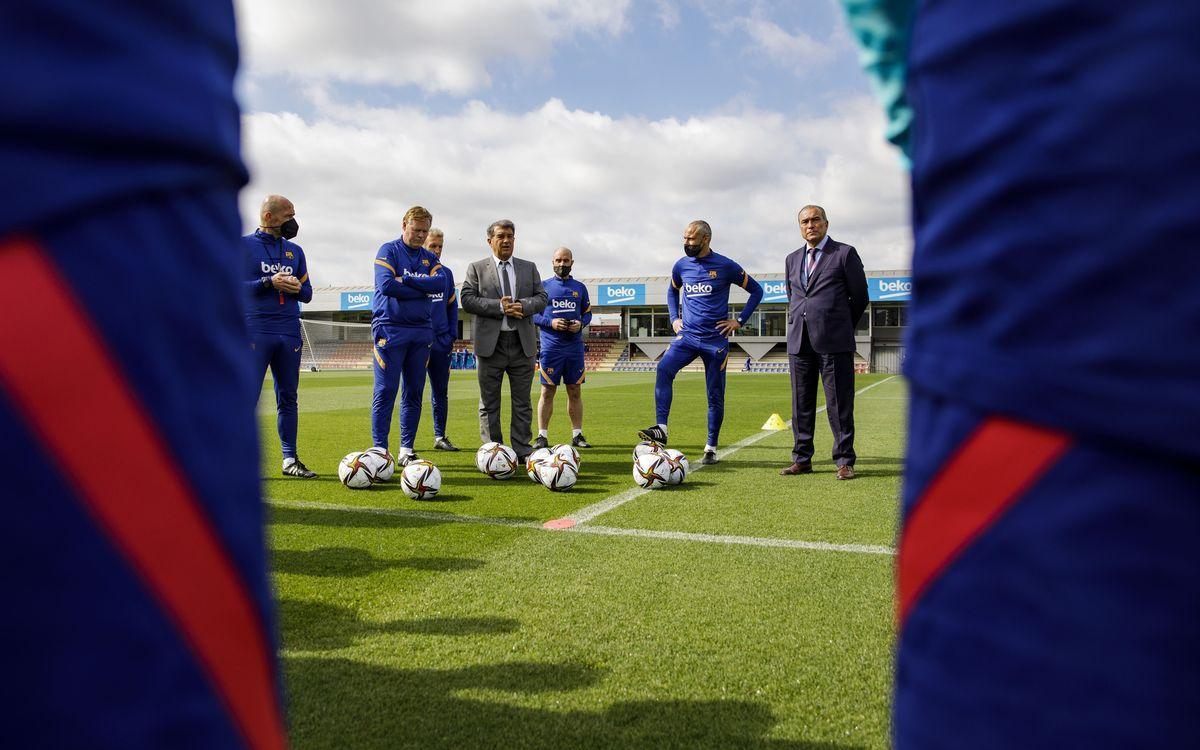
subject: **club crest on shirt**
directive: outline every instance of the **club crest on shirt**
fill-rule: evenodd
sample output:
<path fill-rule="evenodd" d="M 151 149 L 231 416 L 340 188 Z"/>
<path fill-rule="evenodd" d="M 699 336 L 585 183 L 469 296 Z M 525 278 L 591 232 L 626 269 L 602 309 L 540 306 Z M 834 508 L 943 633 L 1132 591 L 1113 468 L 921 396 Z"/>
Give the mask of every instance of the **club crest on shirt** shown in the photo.
<path fill-rule="evenodd" d="M 572 291 L 572 296 L 575 297 L 579 297 L 579 295 L 578 291 Z"/>
<path fill-rule="evenodd" d="M 708 273 L 709 277 L 713 279 L 717 278 L 718 274 L 719 273 L 715 270 L 709 270 Z"/>
<path fill-rule="evenodd" d="M 377 346 L 380 348 L 384 348 L 387 344 L 387 340 L 384 338 L 380 338 L 377 342 Z"/>
<path fill-rule="evenodd" d="M 421 259 L 421 262 L 424 266 L 429 267 L 431 262 L 427 259 Z"/>
<path fill-rule="evenodd" d="M 290 259 L 294 259 L 294 255 L 292 251 L 285 251 L 285 256 Z"/>
<path fill-rule="evenodd" d="M 552 375 L 553 375 L 554 371 L 554 368 L 550 367 L 545 367 L 547 368 L 544 368 L 547 374 Z"/>

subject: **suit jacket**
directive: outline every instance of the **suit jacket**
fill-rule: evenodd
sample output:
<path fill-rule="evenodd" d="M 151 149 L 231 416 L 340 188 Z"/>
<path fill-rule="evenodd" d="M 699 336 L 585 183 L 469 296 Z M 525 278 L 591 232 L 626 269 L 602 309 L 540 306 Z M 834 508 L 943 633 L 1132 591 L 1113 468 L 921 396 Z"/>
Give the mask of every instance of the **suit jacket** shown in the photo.
<path fill-rule="evenodd" d="M 863 265 L 854 247 L 837 241 L 830 237 L 806 287 L 801 279 L 807 246 L 795 250 L 786 257 L 785 264 L 788 301 L 788 353 L 795 354 L 800 352 L 803 334 L 806 329 L 810 343 L 816 352 L 824 354 L 855 352 L 854 330 L 868 303 L 867 285 Z"/>
<path fill-rule="evenodd" d="M 479 357 L 489 357 L 494 353 L 504 317 L 500 303 L 502 295 L 500 280 L 493 257 L 489 256 L 469 265 L 460 292 L 462 308 L 476 316 L 473 332 L 475 353 Z M 544 310 L 549 301 L 535 263 L 512 256 L 510 260 L 516 280 L 515 298 L 522 303 L 524 318 L 513 320 L 526 356 L 533 357 L 537 355 L 538 337 L 532 316 Z"/>

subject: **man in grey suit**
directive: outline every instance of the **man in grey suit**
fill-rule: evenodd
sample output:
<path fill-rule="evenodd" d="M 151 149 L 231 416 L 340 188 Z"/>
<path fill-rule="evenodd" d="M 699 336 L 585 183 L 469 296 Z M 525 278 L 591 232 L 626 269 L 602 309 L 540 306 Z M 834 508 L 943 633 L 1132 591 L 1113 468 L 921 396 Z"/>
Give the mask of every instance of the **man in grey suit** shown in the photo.
<path fill-rule="evenodd" d="M 510 433 L 513 449 L 521 461 L 530 453 L 532 406 L 530 393 L 539 338 L 531 317 L 547 307 L 548 300 L 535 263 L 512 257 L 515 245 L 515 226 L 510 220 L 498 220 L 489 226 L 486 236 L 493 255 L 469 265 L 459 294 L 463 309 L 475 315 L 473 338 L 478 365 L 477 373 L 481 396 L 479 409 L 481 441 L 503 442 L 500 418 L 502 379 L 508 374 L 512 406 Z"/>
<path fill-rule="evenodd" d="M 863 265 L 854 247 L 828 237 L 828 221 L 823 207 L 810 205 L 799 211 L 798 220 L 805 245 L 788 255 L 785 262 L 788 303 L 788 351 L 793 398 L 792 423 L 794 436 L 793 463 L 779 472 L 785 476 L 811 473 L 816 410 L 816 388 L 819 375 L 826 397 L 826 410 L 834 441 L 832 456 L 838 467 L 837 480 L 853 479 L 855 461 L 853 420 L 855 327 L 867 307 L 868 293 Z"/>

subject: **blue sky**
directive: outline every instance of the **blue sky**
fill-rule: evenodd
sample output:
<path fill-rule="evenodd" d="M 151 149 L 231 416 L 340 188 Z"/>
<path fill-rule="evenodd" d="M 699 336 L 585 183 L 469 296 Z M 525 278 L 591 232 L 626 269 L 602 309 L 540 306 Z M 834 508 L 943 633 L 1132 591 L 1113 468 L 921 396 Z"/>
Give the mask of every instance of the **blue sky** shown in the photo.
<path fill-rule="evenodd" d="M 568 244 L 611 274 L 650 275 L 647 264 L 630 261 L 629 245 L 645 246 L 638 256 L 669 268 L 683 218 L 708 217 L 716 230 L 715 246 L 738 247 L 748 268 L 772 271 L 795 242 L 794 211 L 805 202 L 831 202 L 831 234 L 849 231 L 871 268 L 906 267 L 908 248 L 904 174 L 880 135 L 882 123 L 834 0 L 798 2 L 674 2 L 670 0 L 439 0 L 411 0 L 397 4 L 349 0 L 334 6 L 316 1 L 244 0 L 238 5 L 244 64 L 239 86 L 246 115 L 246 155 L 255 179 L 242 200 L 248 226 L 261 192 L 284 192 L 296 202 L 316 278 L 339 284 L 369 280 L 369 268 L 358 259 L 399 233 L 398 216 L 411 203 L 427 204 L 466 260 L 482 252 L 477 229 L 499 214 L 519 221 L 518 251 L 542 263 L 558 245 Z"/>

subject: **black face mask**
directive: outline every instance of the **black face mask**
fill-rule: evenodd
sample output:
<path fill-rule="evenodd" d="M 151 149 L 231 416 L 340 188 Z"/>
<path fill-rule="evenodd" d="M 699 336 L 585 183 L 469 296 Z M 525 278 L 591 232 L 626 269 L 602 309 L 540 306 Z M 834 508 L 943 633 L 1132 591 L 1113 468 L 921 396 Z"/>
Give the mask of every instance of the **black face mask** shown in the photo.
<path fill-rule="evenodd" d="M 703 249 L 703 246 L 698 244 L 684 244 L 684 251 L 687 256 L 693 258 L 699 256 Z"/>
<path fill-rule="evenodd" d="M 292 218 L 275 227 L 271 227 L 279 230 L 283 238 L 290 240 L 294 238 L 298 235 L 299 225 L 295 218 Z"/>
<path fill-rule="evenodd" d="M 563 279 L 569 278 L 571 271 L 571 266 L 554 266 L 554 270 L 557 276 Z"/>

